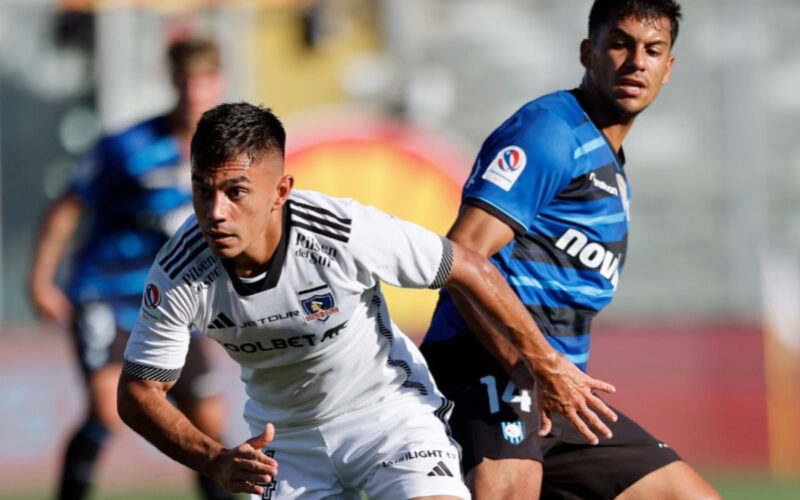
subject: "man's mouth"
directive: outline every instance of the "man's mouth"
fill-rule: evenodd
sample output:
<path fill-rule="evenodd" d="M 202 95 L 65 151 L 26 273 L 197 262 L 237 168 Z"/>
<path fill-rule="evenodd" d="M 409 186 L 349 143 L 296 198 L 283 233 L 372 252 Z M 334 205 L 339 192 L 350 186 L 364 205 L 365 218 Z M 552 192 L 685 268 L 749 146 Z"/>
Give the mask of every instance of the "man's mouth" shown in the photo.
<path fill-rule="evenodd" d="M 645 91 L 646 85 L 643 81 L 633 78 L 621 78 L 618 83 L 617 88 L 627 95 L 633 97 L 641 95 Z"/>
<path fill-rule="evenodd" d="M 234 238 L 234 235 L 229 233 L 218 231 L 212 230 L 208 230 L 206 233 L 207 238 L 213 242 L 217 244 L 224 244 L 230 241 Z"/>

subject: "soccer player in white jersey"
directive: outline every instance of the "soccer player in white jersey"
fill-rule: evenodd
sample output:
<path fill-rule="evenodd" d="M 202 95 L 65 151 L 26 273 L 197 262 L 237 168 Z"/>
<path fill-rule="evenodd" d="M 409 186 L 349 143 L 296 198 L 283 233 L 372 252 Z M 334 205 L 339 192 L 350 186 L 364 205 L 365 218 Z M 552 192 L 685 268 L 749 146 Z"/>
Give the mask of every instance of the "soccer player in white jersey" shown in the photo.
<path fill-rule="evenodd" d="M 486 259 L 427 230 L 348 199 L 339 199 L 308 191 L 292 191 L 293 177 L 284 173 L 284 129 L 270 110 L 242 103 L 217 106 L 202 116 L 191 144 L 194 213 L 158 254 L 149 274 L 139 317 L 127 345 L 118 396 L 119 412 L 125 422 L 174 459 L 217 480 L 230 491 L 251 493 L 265 499 L 360 499 L 361 489 L 372 499 L 468 499 L 470 495 L 462 481 L 458 445 L 452 442 L 445 422 L 452 405 L 438 391 L 416 346 L 390 321 L 379 281 L 406 287 L 453 287 L 460 292 L 517 347 L 541 383 L 540 400 L 568 414 L 578 408 L 590 424 L 599 420 L 587 404 L 604 414 L 610 411 L 591 391 L 614 391 L 612 386 L 587 376 L 553 352 L 503 278 Z M 254 437 L 230 450 L 198 430 L 164 397 L 181 372 L 192 326 L 217 341 L 240 364 L 249 399 L 243 412 Z"/>

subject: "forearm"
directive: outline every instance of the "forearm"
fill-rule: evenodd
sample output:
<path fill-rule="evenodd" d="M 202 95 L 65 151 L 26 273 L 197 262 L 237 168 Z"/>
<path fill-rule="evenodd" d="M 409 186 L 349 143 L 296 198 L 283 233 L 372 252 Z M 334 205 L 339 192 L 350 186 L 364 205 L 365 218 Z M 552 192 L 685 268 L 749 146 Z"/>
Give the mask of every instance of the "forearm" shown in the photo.
<path fill-rule="evenodd" d="M 44 219 L 38 233 L 33 262 L 30 275 L 31 286 L 40 283 L 48 283 L 52 282 L 61 258 L 66 250 L 75 231 L 83 209 L 81 203 L 76 197 L 67 194 L 62 196 L 52 205 Z"/>
<path fill-rule="evenodd" d="M 124 374 L 120 380 L 118 396 L 118 411 L 123 421 L 136 432 L 141 435 L 166 455 L 188 467 L 212 477 L 211 467 L 213 459 L 226 450 L 222 445 L 200 431 L 191 423 L 185 415 L 168 402 L 166 395 L 167 388 L 162 383 L 146 381 Z"/>
<path fill-rule="evenodd" d="M 468 298 L 456 287 L 449 287 L 448 292 L 471 331 L 486 349 L 504 369 L 507 373 L 511 374 L 512 370 L 521 360 L 519 352 L 508 339 L 493 327 L 491 322 L 482 316 L 478 312 L 471 304 Z"/>
<path fill-rule="evenodd" d="M 455 256 L 453 269 L 447 287 L 468 322 L 472 322 L 472 329 L 481 341 L 509 372 L 518 361 L 520 355 L 535 373 L 552 368 L 558 355 L 545 338 L 526 309 L 494 266 L 487 260 L 459 245 L 454 245 Z"/>

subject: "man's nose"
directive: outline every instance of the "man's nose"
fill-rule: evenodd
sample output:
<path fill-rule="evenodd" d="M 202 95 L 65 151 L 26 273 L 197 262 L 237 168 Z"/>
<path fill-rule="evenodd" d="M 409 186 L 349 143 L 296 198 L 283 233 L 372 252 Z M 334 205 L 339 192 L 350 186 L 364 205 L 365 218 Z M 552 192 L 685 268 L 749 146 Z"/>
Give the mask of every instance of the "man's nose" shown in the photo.
<path fill-rule="evenodd" d="M 645 70 L 646 65 L 646 61 L 647 55 L 645 46 L 637 46 L 630 55 L 629 59 L 629 63 L 639 71 Z"/>
<path fill-rule="evenodd" d="M 227 207 L 226 200 L 225 196 L 219 193 L 215 193 L 209 204 L 209 218 L 216 221 L 225 220 L 226 216 L 226 211 Z"/>

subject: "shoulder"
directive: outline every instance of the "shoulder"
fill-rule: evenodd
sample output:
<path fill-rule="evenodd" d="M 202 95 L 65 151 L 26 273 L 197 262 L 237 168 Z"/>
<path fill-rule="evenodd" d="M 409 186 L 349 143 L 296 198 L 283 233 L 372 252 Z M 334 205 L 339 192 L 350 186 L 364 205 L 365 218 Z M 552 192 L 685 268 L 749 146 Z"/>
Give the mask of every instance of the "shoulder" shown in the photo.
<path fill-rule="evenodd" d="M 124 154 L 135 151 L 139 148 L 165 134 L 167 122 L 166 116 L 159 116 L 140 122 L 132 126 L 105 136 L 100 140 L 100 148 L 102 152 L 114 154 Z"/>
<path fill-rule="evenodd" d="M 585 115 L 583 110 L 575 97 L 571 92 L 561 90 L 542 96 L 526 105 L 523 109 L 528 109 L 532 112 L 545 113 L 564 122 L 565 125 L 573 129 L 581 125 L 585 120 Z"/>
<path fill-rule="evenodd" d="M 220 259 L 212 253 L 200 230 L 196 217 L 193 213 L 186 220 L 175 234 L 163 246 L 156 256 L 154 266 L 169 284 L 178 285 L 190 285 L 202 281 L 209 273 L 220 265 Z"/>
<path fill-rule="evenodd" d="M 561 138 L 565 135 L 569 136 L 584 120 L 581 108 L 568 92 L 561 91 L 543 96 L 533 101 L 528 102 L 509 118 L 501 127 L 515 131 L 527 139 L 549 144 L 554 138 Z"/>
<path fill-rule="evenodd" d="M 498 154 L 502 155 L 510 149 L 524 152 L 528 159 L 539 159 L 546 162 L 568 162 L 576 142 L 576 130 L 584 120 L 582 110 L 569 92 L 559 91 L 526 103 L 494 131 L 485 141 L 482 150 L 484 157 L 491 154 L 492 158 L 484 158 L 484 162 L 489 162 Z"/>
<path fill-rule="evenodd" d="M 313 191 L 301 190 L 294 190 L 287 201 L 291 226 L 306 230 L 336 241 L 348 243 L 352 229 L 354 211 L 358 205 L 352 198 L 337 198 Z"/>

